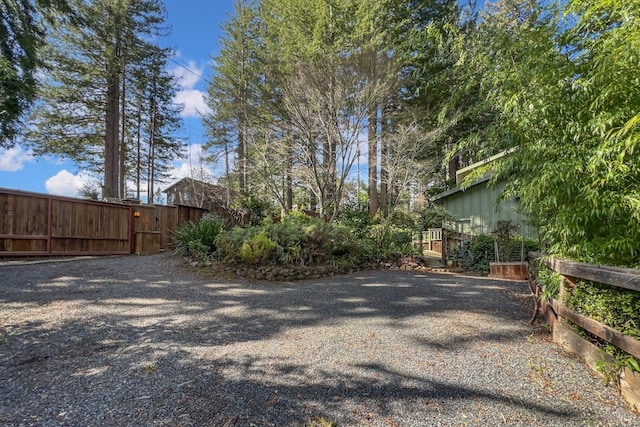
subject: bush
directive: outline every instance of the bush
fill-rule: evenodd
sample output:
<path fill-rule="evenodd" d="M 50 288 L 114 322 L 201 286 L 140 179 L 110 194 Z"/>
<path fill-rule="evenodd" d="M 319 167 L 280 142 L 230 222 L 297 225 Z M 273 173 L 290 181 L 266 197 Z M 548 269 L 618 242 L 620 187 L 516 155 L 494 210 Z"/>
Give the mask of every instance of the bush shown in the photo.
<path fill-rule="evenodd" d="M 239 251 L 245 241 L 258 233 L 256 228 L 250 228 L 234 227 L 232 230 L 219 233 L 215 240 L 217 258 L 229 260 L 229 261 L 239 259 Z"/>
<path fill-rule="evenodd" d="M 416 215 L 412 213 L 400 210 L 395 210 L 389 219 L 392 224 L 397 227 L 403 229 L 411 229 L 415 230 L 419 229 L 422 231 L 417 225 L 416 220 Z"/>
<path fill-rule="evenodd" d="M 640 294 L 635 291 L 623 289 L 607 285 L 584 280 L 577 280 L 575 288 L 567 287 L 564 302 L 567 306 L 588 317 L 605 324 L 623 333 L 636 339 L 640 339 Z M 614 373 L 621 366 L 626 366 L 635 372 L 640 372 L 640 361 L 627 353 L 604 340 L 592 335 L 579 327 L 576 332 L 589 338 L 606 352 L 614 356 L 616 360 L 613 367 L 608 369 L 603 363 L 598 369 L 605 372 L 612 368 Z"/>
<path fill-rule="evenodd" d="M 185 256 L 195 256 L 199 258 L 203 258 L 214 252 L 216 249 L 215 239 L 225 227 L 225 222 L 221 218 L 210 215 L 205 215 L 199 222 L 187 221 L 179 225 L 175 231 L 174 246 L 174 253 Z"/>
<path fill-rule="evenodd" d="M 341 210 L 337 223 L 348 228 L 359 238 L 367 237 L 368 231 L 372 224 L 372 220 L 367 207 L 347 206 Z"/>
<path fill-rule="evenodd" d="M 262 231 L 250 239 L 245 241 L 241 247 L 239 254 L 242 261 L 251 264 L 263 264 L 269 262 L 278 245 L 267 236 L 266 232 Z"/>
<path fill-rule="evenodd" d="M 271 239 L 284 248 L 299 246 L 306 241 L 306 235 L 299 222 L 286 219 L 279 223 L 264 226 L 264 229 L 267 233 L 270 239 Z"/>
<path fill-rule="evenodd" d="M 482 271 L 490 271 L 490 262 L 494 262 L 495 258 L 494 239 L 491 235 L 479 235 L 472 238 L 467 249 L 473 254 L 473 262 L 469 268 L 473 270 Z"/>
<path fill-rule="evenodd" d="M 578 280 L 574 289 L 567 288 L 567 293 L 564 298 L 564 303 L 569 307 L 591 318 L 618 330 L 624 334 L 640 339 L 640 294 L 635 291 L 617 288 L 605 284 L 601 284 L 583 280 Z"/>
<path fill-rule="evenodd" d="M 393 256 L 412 255 L 416 254 L 416 250 L 412 244 L 412 230 L 400 228 L 385 222 L 384 223 L 375 225 L 370 228 L 369 238 L 373 243 L 375 250 L 374 256 L 378 258 L 384 258 Z"/>
<path fill-rule="evenodd" d="M 262 221 L 260 225 L 244 228 L 236 227 L 229 231 L 219 233 L 214 241 L 217 258 L 230 262 L 242 262 L 256 265 L 277 262 L 286 265 L 300 265 L 327 264 L 356 265 L 374 258 L 383 258 L 414 254 L 415 251 L 411 244 L 411 230 L 396 227 L 390 224 L 368 227 L 361 233 L 366 235 L 360 238 L 353 228 L 340 224 L 336 225 L 330 224 L 319 218 L 310 217 L 301 213 L 293 213 L 283 218 L 281 223 L 273 223 L 269 221 Z"/>

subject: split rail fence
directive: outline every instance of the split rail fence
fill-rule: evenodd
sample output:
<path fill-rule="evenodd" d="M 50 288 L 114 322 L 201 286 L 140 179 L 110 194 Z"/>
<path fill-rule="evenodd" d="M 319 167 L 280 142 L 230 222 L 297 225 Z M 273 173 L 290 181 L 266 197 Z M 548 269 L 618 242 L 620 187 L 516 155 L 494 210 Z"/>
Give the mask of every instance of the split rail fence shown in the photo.
<path fill-rule="evenodd" d="M 564 304 L 563 300 L 568 288 L 576 287 L 576 281 L 580 279 L 604 284 L 619 288 L 640 292 L 640 270 L 596 265 L 553 259 L 548 259 L 545 264 L 550 268 L 562 276 L 560 292 L 558 299 L 551 299 L 541 302 L 541 310 L 551 328 L 554 342 L 561 344 L 571 352 L 580 356 L 594 371 L 599 372 L 603 362 L 615 367 L 615 359 L 593 344 L 574 332 L 571 325 L 575 325 L 624 351 L 640 361 L 640 341 L 617 330 L 573 310 Z M 636 411 L 640 412 L 640 373 L 634 372 L 624 365 L 617 373 L 618 386 L 624 399 Z M 536 295 L 540 291 L 536 286 Z"/>
<path fill-rule="evenodd" d="M 173 234 L 177 225 L 187 220 L 198 220 L 206 210 L 200 208 L 184 206 L 136 205 L 110 203 L 0 189 L 0 257 L 15 256 L 65 256 L 88 255 L 111 255 L 136 253 L 145 254 L 155 253 L 171 247 Z"/>

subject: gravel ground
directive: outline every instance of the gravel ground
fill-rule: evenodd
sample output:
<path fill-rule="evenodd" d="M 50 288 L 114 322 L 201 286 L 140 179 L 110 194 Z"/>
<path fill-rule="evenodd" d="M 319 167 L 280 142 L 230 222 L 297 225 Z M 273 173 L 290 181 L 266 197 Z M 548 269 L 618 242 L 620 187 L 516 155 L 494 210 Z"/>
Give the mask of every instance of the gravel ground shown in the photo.
<path fill-rule="evenodd" d="M 343 426 L 640 426 L 640 418 L 627 410 L 614 389 L 606 386 L 583 365 L 550 343 L 542 325 L 528 326 L 531 306 L 526 284 L 446 275 L 377 271 L 296 283 L 253 283 L 200 276 L 168 253 L 143 257 L 113 257 L 52 263 L 0 265 L 0 424 L 16 426 L 126 426 L 303 426 L 320 417 Z"/>

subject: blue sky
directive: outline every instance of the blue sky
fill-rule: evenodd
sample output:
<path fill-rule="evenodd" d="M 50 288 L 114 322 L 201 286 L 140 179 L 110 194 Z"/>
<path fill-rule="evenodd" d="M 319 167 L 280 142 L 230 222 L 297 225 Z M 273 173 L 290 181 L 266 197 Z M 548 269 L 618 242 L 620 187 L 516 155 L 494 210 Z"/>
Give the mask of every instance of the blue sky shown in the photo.
<path fill-rule="evenodd" d="M 223 35 L 219 27 L 233 12 L 233 0 L 165 0 L 165 5 L 168 13 L 167 22 L 172 28 L 171 34 L 159 43 L 175 49 L 176 55 L 169 64 L 170 71 L 180 78 L 181 86 L 175 102 L 184 104 L 183 118 L 184 125 L 180 136 L 186 137 L 189 146 L 186 159 L 175 160 L 173 173 L 174 179 L 189 175 L 192 167 L 198 164 L 202 144 L 207 140 L 201 124 L 200 115 L 206 108 L 203 98 L 207 83 L 211 76 L 211 56 L 217 54 L 219 38 Z M 20 144 L 11 149 L 0 149 L 0 188 L 5 188 L 68 196 L 75 196 L 83 183 L 95 180 L 87 174 L 82 172 L 71 162 L 52 157 L 35 157 Z"/>

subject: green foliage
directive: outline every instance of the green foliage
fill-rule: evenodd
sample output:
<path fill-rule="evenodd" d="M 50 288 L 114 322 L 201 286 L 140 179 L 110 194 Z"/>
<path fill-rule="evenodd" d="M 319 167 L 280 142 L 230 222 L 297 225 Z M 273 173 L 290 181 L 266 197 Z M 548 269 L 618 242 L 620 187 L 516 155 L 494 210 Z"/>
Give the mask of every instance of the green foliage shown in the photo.
<path fill-rule="evenodd" d="M 542 293 L 540 296 L 541 300 L 557 299 L 559 296 L 560 287 L 562 278 L 559 274 L 550 269 L 541 261 L 540 261 L 537 269 L 536 280 L 537 285 L 542 289 Z"/>
<path fill-rule="evenodd" d="M 272 205 L 268 201 L 253 194 L 249 194 L 241 198 L 239 202 L 241 208 L 249 210 L 250 216 L 250 221 L 251 225 L 255 226 L 259 224 L 273 213 L 272 210 Z"/>
<path fill-rule="evenodd" d="M 205 215 L 199 222 L 187 221 L 179 225 L 175 231 L 174 242 L 174 253 L 186 256 L 194 256 L 198 258 L 203 258 L 216 251 L 216 239 L 225 226 L 224 220 L 215 216 Z"/>
<path fill-rule="evenodd" d="M 567 287 L 564 299 L 566 305 L 576 311 L 588 317 L 605 324 L 623 333 L 636 339 L 640 339 L 640 293 L 607 285 L 584 280 L 578 280 L 575 287 Z M 612 366 L 605 363 L 599 364 L 598 369 L 609 378 L 613 378 L 621 366 L 625 366 L 633 371 L 640 372 L 640 366 L 638 360 L 608 342 L 597 337 L 577 327 L 577 332 L 593 341 L 607 353 L 613 355 L 616 361 Z"/>
<path fill-rule="evenodd" d="M 274 224 L 268 225 L 262 228 L 268 233 L 269 237 L 279 245 L 284 248 L 299 246 L 306 242 L 307 236 L 304 229 L 304 223 L 300 223 L 294 220 L 287 220 Z"/>
<path fill-rule="evenodd" d="M 229 262 L 244 262 L 252 264 L 267 264 L 275 262 L 286 265 L 306 265 L 339 263 L 343 265 L 356 265 L 369 260 L 406 255 L 413 255 L 415 251 L 411 244 L 411 230 L 397 227 L 388 223 L 365 228 L 364 232 L 358 233 L 353 228 L 340 224 L 330 224 L 319 218 L 313 218 L 303 214 L 297 213 L 282 218 L 282 222 L 276 223 L 265 221 L 256 226 L 244 228 L 236 227 L 229 231 L 218 234 L 214 242 L 217 249 L 216 256 Z"/>
<path fill-rule="evenodd" d="M 462 109 L 469 114 L 477 113 L 476 126 L 467 138 L 460 138 L 454 151 L 478 153 L 483 157 L 506 149 L 518 147 L 511 155 L 492 165 L 494 182 L 504 180 L 508 182 L 506 195 L 520 197 L 524 209 L 537 226 L 552 255 L 581 261 L 634 267 L 640 264 L 640 214 L 638 192 L 640 151 L 638 147 L 639 135 L 640 82 L 637 78 L 637 58 L 640 51 L 640 9 L 623 0 L 574 0 L 555 4 L 547 2 L 500 0 L 487 6 L 482 13 L 476 29 L 470 36 L 459 36 L 454 50 L 460 59 L 455 66 L 455 75 L 462 74 L 475 86 L 476 102 Z M 469 94 L 469 85 L 461 85 L 453 99 L 463 99 Z M 488 125 L 482 126 L 482 118 L 493 118 Z"/>
<path fill-rule="evenodd" d="M 412 246 L 412 230 L 398 227 L 387 221 L 383 221 L 382 223 L 371 226 L 369 234 L 369 238 L 373 243 L 375 250 L 373 255 L 377 258 L 385 258 L 390 256 L 413 255 L 416 253 L 416 249 Z"/>
<path fill-rule="evenodd" d="M 564 301 L 567 306 L 595 320 L 602 322 L 619 331 L 636 339 L 640 338 L 640 293 L 634 291 L 617 288 L 602 284 L 581 280 L 576 283 L 575 289 L 568 288 Z"/>
<path fill-rule="evenodd" d="M 470 267 L 471 270 L 486 271 L 490 271 L 490 262 L 494 262 L 495 258 L 494 239 L 491 235 L 479 235 L 472 238 L 468 246 L 468 250 L 473 254 L 473 263 Z"/>
<path fill-rule="evenodd" d="M 42 59 L 39 55 L 39 49 L 45 44 L 46 28 L 57 25 L 50 16 L 55 13 L 66 16 L 69 21 L 75 21 L 75 15 L 67 1 L 63 0 L 2 0 L 0 18 L 0 147 L 12 146 L 15 138 L 20 132 L 23 124 L 19 121 L 36 98 L 37 86 L 36 71 L 42 64 Z"/>
<path fill-rule="evenodd" d="M 256 235 L 260 230 L 256 227 L 251 227 L 247 228 L 239 227 L 235 227 L 229 231 L 219 233 L 214 242 L 217 249 L 215 254 L 218 258 L 233 261 L 239 258 L 239 251 L 245 241 Z"/>
<path fill-rule="evenodd" d="M 255 265 L 258 264 L 265 264 L 273 261 L 272 257 L 278 245 L 268 237 L 266 232 L 262 231 L 244 242 L 241 247 L 239 253 L 240 259 L 246 263 Z"/>
<path fill-rule="evenodd" d="M 416 222 L 416 217 L 413 213 L 402 210 L 395 209 L 388 220 L 397 227 L 403 229 L 410 229 L 414 230 L 418 229 Z"/>
<path fill-rule="evenodd" d="M 438 228 L 447 227 L 455 222 L 455 217 L 442 206 L 434 203 L 430 203 L 416 212 L 419 216 L 418 223 L 420 230 L 427 230 L 431 228 Z"/>
<path fill-rule="evenodd" d="M 366 206 L 348 205 L 341 209 L 337 222 L 342 225 L 351 229 L 360 239 L 367 235 L 369 227 L 372 225 L 372 219 Z"/>

